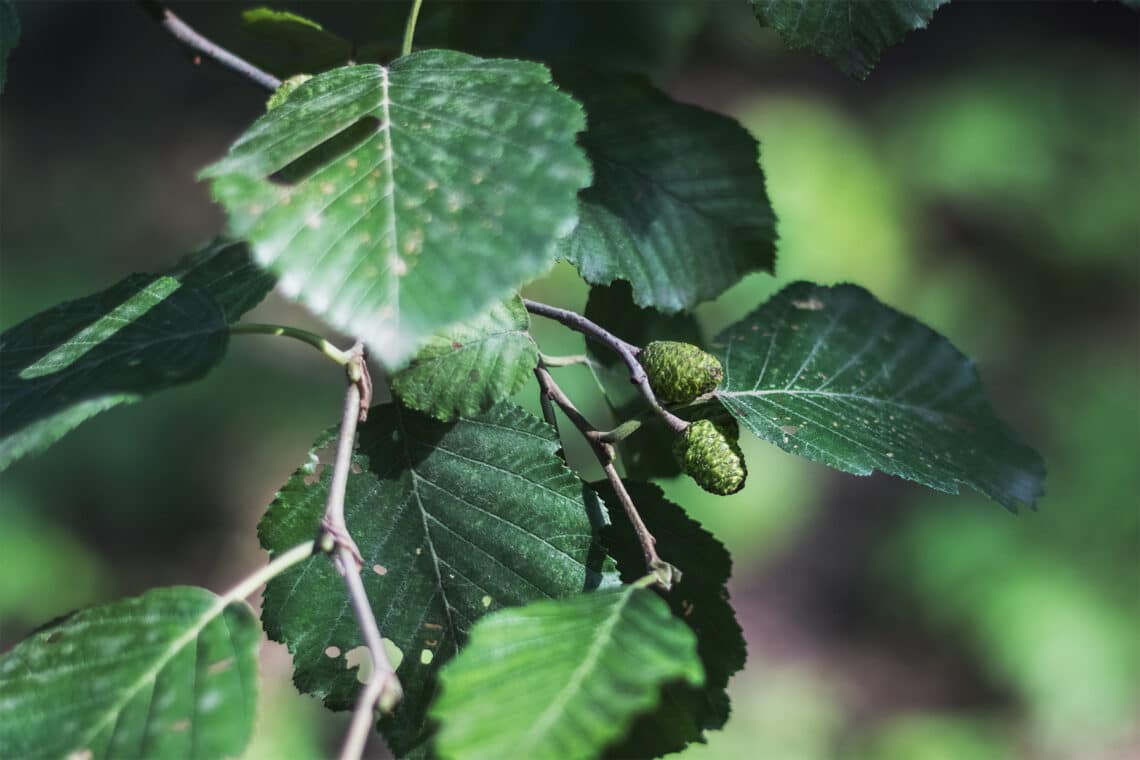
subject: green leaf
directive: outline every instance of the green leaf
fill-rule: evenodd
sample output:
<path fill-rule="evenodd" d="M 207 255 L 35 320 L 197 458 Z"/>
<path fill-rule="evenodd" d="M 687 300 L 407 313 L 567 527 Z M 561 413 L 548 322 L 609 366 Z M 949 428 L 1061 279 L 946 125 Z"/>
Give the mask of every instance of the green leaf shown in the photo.
<path fill-rule="evenodd" d="M 626 759 L 658 757 L 682 749 L 687 743 L 704 740 L 703 731 L 721 729 L 729 717 L 730 706 L 726 688 L 730 677 L 745 666 L 746 646 L 725 586 L 731 574 L 732 560 L 725 546 L 678 506 L 666 499 L 657 485 L 627 480 L 626 488 L 655 539 L 659 555 L 682 571 L 682 579 L 664 596 L 675 616 L 684 621 L 696 635 L 698 654 L 706 676 L 702 687 L 677 683 L 667 687 L 658 709 L 636 720 L 625 739 L 609 748 L 607 757 Z M 607 481 L 591 484 L 616 518 L 600 532 L 607 551 L 617 562 L 623 581 L 631 582 L 645 572 L 644 555 L 618 500 Z"/>
<path fill-rule="evenodd" d="M 459 416 L 471 416 L 485 411 L 498 402 L 508 399 L 522 387 L 538 362 L 538 348 L 529 333 L 529 316 L 520 298 L 516 296 L 475 319 L 453 326 L 430 338 L 408 367 L 392 376 L 389 386 L 405 405 L 446 421 Z"/>
<path fill-rule="evenodd" d="M 0 334 L 0 471 L 23 456 L 46 448 L 88 418 L 111 407 L 140 401 L 145 394 L 200 378 L 222 358 L 228 342 L 228 325 L 261 300 L 273 285 L 273 279 L 252 264 L 244 245 L 218 241 L 162 275 L 135 274 L 99 293 L 65 303 L 34 316 Z"/>
<path fill-rule="evenodd" d="M 995 414 L 986 398 L 974 365 L 947 340 L 915 320 L 884 305 L 863 289 L 852 285 L 827 287 L 801 282 L 790 285 L 757 310 L 718 335 L 715 341 L 727 375 L 716 396 L 754 434 L 788 451 L 853 474 L 866 475 L 877 470 L 918 482 L 945 493 L 957 493 L 963 483 L 1016 511 L 1018 501 L 1032 506 L 1043 491 L 1044 465 L 1039 455 L 1023 444 Z"/>
<path fill-rule="evenodd" d="M 403 364 L 426 338 L 447 326 L 474 317 L 553 265 L 557 239 L 569 233 L 577 219 L 576 194 L 590 179 L 589 165 L 573 138 L 584 127 L 580 106 L 552 86 L 546 67 L 521 61 L 485 60 L 452 51 L 428 50 L 398 59 L 389 66 L 367 65 L 344 67 L 313 78 L 294 92 L 287 102 L 262 117 L 235 144 L 226 158 L 205 170 L 217 199 L 227 208 L 233 233 L 250 241 L 258 261 L 280 275 L 282 289 L 339 328 L 365 340 L 374 354 L 390 369 Z"/>
<path fill-rule="evenodd" d="M 2 93 L 6 83 L 7 67 L 7 59 L 10 53 L 16 46 L 20 38 L 21 30 L 19 19 L 14 3 L 9 0 L 0 0 L 0 93 Z"/>
<path fill-rule="evenodd" d="M 393 716 L 380 724 L 394 751 L 401 756 L 424 742 L 431 732 L 424 719 L 435 692 L 437 670 L 458 651 L 473 622 L 488 612 L 542 598 L 567 596 L 616 581 L 592 535 L 603 516 L 595 495 L 570 472 L 556 452 L 561 446 L 550 427 L 517 407 L 503 403 L 481 416 L 446 424 L 393 404 L 375 407 L 360 429 L 355 465 L 361 470 L 347 481 L 346 522 L 365 559 L 365 587 L 384 636 L 403 652 L 397 671 L 406 695 Z M 322 699 L 330 709 L 350 709 L 359 685 L 341 655 L 363 644 L 340 578 L 326 558 L 316 557 L 277 577 L 266 589 L 262 618 L 269 636 L 287 644 L 293 655 L 297 688 Z M 305 467 L 290 478 L 258 527 L 262 545 L 272 552 L 283 551 L 317 532 L 327 494 L 329 472 L 316 481 L 313 467 Z"/>
<path fill-rule="evenodd" d="M 849 76 L 861 79 L 869 74 L 885 48 L 899 42 L 910 32 L 925 27 L 937 9 L 949 0 L 751 0 L 754 12 L 761 23 L 773 27 L 790 48 L 808 47 L 833 61 L 838 68 Z"/>
<path fill-rule="evenodd" d="M 325 29 L 315 21 L 291 12 L 261 7 L 242 11 L 243 30 L 256 37 L 279 45 L 281 49 L 272 62 L 271 68 L 290 74 L 319 72 L 342 65 L 355 58 L 353 44 L 342 37 Z"/>
<path fill-rule="evenodd" d="M 468 647 L 441 672 L 442 691 L 430 714 L 441 724 L 434 746 L 442 757 L 469 760 L 516 757 L 534 760 L 568 760 L 593 758 L 608 743 L 621 735 L 633 717 L 657 705 L 663 685 L 678 679 L 699 687 L 704 679 L 692 632 L 671 613 L 663 600 L 641 583 L 557 601 L 543 601 L 489 615 L 474 626 Z"/>
<path fill-rule="evenodd" d="M 580 139 L 595 169 L 594 184 L 580 194 L 580 224 L 560 248 L 563 256 L 575 264 L 588 283 L 607 284 L 617 279 L 631 282 L 635 303 L 673 313 L 716 297 L 752 270 L 772 271 L 775 253 L 775 217 L 768 202 L 755 139 L 733 119 L 673 101 L 638 77 L 608 74 L 603 77 L 582 72 L 558 71 L 558 83 L 582 101 L 589 115 L 589 129 Z"/>
<path fill-rule="evenodd" d="M 153 590 L 141 596 L 81 611 L 35 633 L 0 659 L 0 746 L 9 757 L 82 757 L 213 758 L 238 756 L 251 736 L 257 700 L 257 650 L 262 636 L 255 617 L 245 602 L 226 603 L 204 588 L 176 587 Z"/>

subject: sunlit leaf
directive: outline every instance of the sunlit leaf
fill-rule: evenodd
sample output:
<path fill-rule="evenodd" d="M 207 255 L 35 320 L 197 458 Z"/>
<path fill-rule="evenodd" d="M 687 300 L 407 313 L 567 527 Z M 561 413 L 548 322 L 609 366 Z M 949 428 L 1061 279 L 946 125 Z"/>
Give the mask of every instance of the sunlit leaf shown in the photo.
<path fill-rule="evenodd" d="M 432 717 L 442 724 L 434 745 L 442 757 L 470 760 L 516 757 L 534 760 L 584 760 L 595 757 L 607 743 L 620 736 L 633 717 L 657 704 L 663 685 L 678 679 L 699 687 L 704 678 L 692 633 L 654 592 L 639 584 L 555 601 L 542 601 L 496 613 L 475 624 L 468 647 L 441 672 L 442 693 L 432 709 Z"/>
<path fill-rule="evenodd" d="M 282 289 L 339 328 L 364 339 L 375 356 L 391 369 L 404 363 L 426 338 L 451 324 L 474 317 L 553 265 L 557 240 L 570 232 L 577 220 L 576 193 L 589 182 L 590 168 L 574 137 L 584 127 L 580 106 L 552 85 L 546 67 L 521 61 L 486 60 L 451 51 L 427 50 L 398 59 L 389 66 L 364 65 L 339 68 L 313 78 L 293 93 L 286 103 L 263 116 L 237 141 L 226 158 L 205 170 L 216 198 L 226 206 L 235 235 L 249 240 L 258 261 L 280 275 Z"/>
<path fill-rule="evenodd" d="M 717 336 L 714 343 L 725 369 L 725 378 L 716 396 L 750 431 L 788 451 L 853 474 L 866 475 L 878 470 L 954 494 L 964 483 L 1015 511 L 1019 502 L 1032 506 L 1043 492 L 1044 466 L 1039 454 L 1025 446 L 996 415 L 987 400 L 974 364 L 944 338 L 918 322 L 884 305 L 863 289 L 852 285 L 825 287 L 801 282 L 788 286 L 761 307 Z"/>
<path fill-rule="evenodd" d="M 730 677 L 745 666 L 746 644 L 725 587 L 733 566 L 727 548 L 677 505 L 667 500 L 658 486 L 629 480 L 625 485 L 656 542 L 656 549 L 663 558 L 681 570 L 683 578 L 664 596 L 675 616 L 691 628 L 697 639 L 697 651 L 706 676 L 703 686 L 676 683 L 666 687 L 659 707 L 635 721 L 624 740 L 608 749 L 607 757 L 628 760 L 657 757 L 680 750 L 689 742 L 704 741 L 704 731 L 721 729 L 729 717 L 730 705 L 726 688 Z M 607 551 L 617 561 L 622 579 L 628 583 L 646 572 L 641 547 L 608 482 L 591 484 L 606 503 L 613 521 L 600 532 Z"/>
<path fill-rule="evenodd" d="M 847 75 L 858 78 L 865 78 L 877 62 L 884 49 L 899 42 L 909 33 L 925 27 L 936 10 L 949 0 L 751 0 L 754 12 L 761 23 L 773 27 L 791 48 L 807 47 L 831 60 Z"/>
<path fill-rule="evenodd" d="M 222 358 L 227 345 L 229 324 L 261 300 L 273 286 L 273 278 L 253 265 L 243 245 L 218 241 L 163 275 L 133 274 L 107 290 L 60 305 L 32 317 L 0 334 L 0 470 L 25 455 L 44 449 L 91 416 L 112 407 L 141 400 L 145 394 L 202 377 Z"/>
<path fill-rule="evenodd" d="M 424 716 L 437 688 L 436 673 L 455 654 L 475 621 L 488 612 L 537 599 L 569 596 L 617 580 L 593 534 L 603 515 L 595 495 L 570 472 L 556 452 L 561 448 L 551 428 L 517 407 L 502 403 L 483 415 L 446 424 L 393 404 L 373 408 L 359 432 L 359 453 L 353 458 L 360 472 L 349 477 L 346 500 L 346 522 L 365 559 L 364 582 L 384 636 L 403 653 L 397 672 L 406 693 L 394 716 L 380 725 L 394 751 L 403 755 L 431 735 Z M 351 708 L 359 683 L 343 656 L 363 643 L 341 580 L 326 558 L 316 557 L 271 581 L 266 590 L 262 619 L 271 638 L 285 642 L 293 653 L 297 688 L 320 698 L 332 709 Z M 262 544 L 272 552 L 286 549 L 317 533 L 327 494 L 329 473 L 317 478 L 311 466 L 298 471 L 282 489 L 258 528 Z"/>
<path fill-rule="evenodd" d="M 716 297 L 751 271 L 773 269 L 775 245 L 775 218 L 768 201 L 755 139 L 733 119 L 674 101 L 639 78 L 612 74 L 602 76 L 576 71 L 558 71 L 558 83 L 584 102 L 590 125 L 581 140 L 596 171 L 593 185 L 581 193 L 580 224 L 562 246 L 562 255 L 575 264 L 587 282 L 605 285 L 619 278 L 631 282 L 635 303 L 673 313 Z"/>
<path fill-rule="evenodd" d="M 528 332 L 529 316 L 520 298 L 516 296 L 475 319 L 455 325 L 430 338 L 408 367 L 392 376 L 390 386 L 407 406 L 444 420 L 481 413 L 496 403 L 507 399 L 521 388 L 537 364 L 538 348 Z"/>
<path fill-rule="evenodd" d="M 227 604 L 207 590 L 189 587 L 155 589 L 139 597 L 85 610 L 44 628 L 0 658 L 0 747 L 6 757 L 44 757 L 101 758 L 124 757 L 212 759 L 239 756 L 251 736 L 257 700 L 257 652 L 261 634 L 256 618 L 244 601 Z"/>

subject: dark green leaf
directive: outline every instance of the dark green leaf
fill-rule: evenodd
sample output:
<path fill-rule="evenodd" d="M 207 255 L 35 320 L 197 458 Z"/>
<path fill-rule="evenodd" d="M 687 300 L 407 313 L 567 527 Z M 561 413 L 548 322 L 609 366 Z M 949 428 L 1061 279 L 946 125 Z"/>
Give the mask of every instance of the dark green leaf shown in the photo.
<path fill-rule="evenodd" d="M 405 690 L 404 701 L 381 726 L 394 751 L 404 755 L 431 734 L 424 717 L 436 690 L 438 668 L 456 653 L 474 621 L 488 612 L 542 598 L 567 596 L 617 580 L 603 565 L 604 553 L 592 537 L 602 512 L 595 496 L 564 466 L 555 434 L 544 423 L 511 404 L 500 404 L 482 416 L 446 424 L 393 404 L 374 408 L 359 433 L 359 452 L 354 459 L 361 472 L 348 478 L 346 521 L 365 558 L 365 585 L 382 631 L 404 654 L 397 671 Z M 332 709 L 350 708 L 358 688 L 356 674 L 346 669 L 343 657 L 326 654 L 331 645 L 343 654 L 362 644 L 341 580 L 326 558 L 316 557 L 268 584 L 262 618 L 270 637 L 286 643 L 293 654 L 297 688 L 322 699 Z M 316 481 L 311 466 L 294 474 L 258 526 L 262 545 L 271 551 L 283 551 L 317 532 L 327 494 L 328 473 Z"/>
<path fill-rule="evenodd" d="M 434 744 L 441 757 L 471 760 L 517 757 L 532 760 L 585 760 L 595 757 L 605 745 L 622 734 L 632 718 L 658 704 L 663 685 L 680 679 L 697 688 L 703 681 L 702 665 L 697 657 L 694 636 L 655 593 L 639 584 L 555 601 L 543 601 L 489 615 L 474 626 L 468 647 L 441 672 L 442 693 L 433 707 L 431 716 L 442 724 Z"/>
<path fill-rule="evenodd" d="M 901 41 L 908 33 L 925 27 L 936 10 L 949 0 L 751 0 L 754 12 L 761 23 L 773 27 L 791 48 L 808 47 L 830 59 L 848 76 L 862 79 L 871 71 L 885 48 Z"/>
<path fill-rule="evenodd" d="M 0 0 L 0 93 L 2 93 L 6 83 L 7 65 L 7 60 L 10 53 L 16 46 L 20 38 L 21 28 L 18 15 L 14 3 L 10 0 Z"/>
<path fill-rule="evenodd" d="M 697 637 L 698 652 L 706 677 L 702 688 L 677 683 L 667 688 L 659 708 L 637 720 L 624 740 L 608 749 L 607 757 L 628 759 L 657 757 L 682 749 L 687 743 L 704 740 L 703 731 L 723 728 L 731 710 L 726 689 L 730 677 L 743 668 L 746 657 L 745 643 L 725 586 L 731 574 L 731 559 L 725 547 L 678 506 L 665 498 L 659 486 L 627 480 L 625 485 L 651 533 L 656 537 L 658 554 L 682 571 L 682 578 L 665 597 L 674 614 L 685 621 Z M 622 579 L 629 582 L 645 572 L 644 559 L 639 543 L 608 482 L 592 484 L 606 502 L 614 520 L 601 533 L 606 550 L 617 560 Z"/>
<path fill-rule="evenodd" d="M 392 376 L 390 386 L 407 406 L 446 421 L 459 416 L 471 416 L 485 411 L 498 402 L 508 399 L 521 388 L 537 364 L 539 349 L 529 334 L 529 316 L 520 298 L 516 296 L 475 319 L 456 325 L 429 339 L 407 368 Z"/>
<path fill-rule="evenodd" d="M 25 455 L 44 449 L 91 416 L 112 407 L 141 400 L 144 394 L 200 378 L 221 359 L 228 343 L 228 325 L 263 298 L 273 284 L 273 278 L 253 266 L 243 245 L 218 241 L 163 275 L 135 274 L 104 291 L 44 311 L 0 334 L 0 470 Z"/>
<path fill-rule="evenodd" d="M 156 589 L 141 596 L 79 612 L 41 630 L 0 658 L 0 744 L 6 757 L 124 757 L 213 759 L 240 755 L 252 734 L 257 698 L 257 650 L 262 636 L 255 616 L 244 602 L 227 603 L 207 590 L 190 587 Z"/>
<path fill-rule="evenodd" d="M 325 29 L 315 21 L 291 12 L 261 7 L 242 11 L 243 29 L 252 35 L 278 45 L 280 49 L 272 56 L 267 56 L 269 67 L 278 74 L 317 73 L 344 64 L 355 58 L 352 43 L 340 36 Z"/>
<path fill-rule="evenodd" d="M 725 379 L 716 396 L 754 434 L 794 453 L 850 473 L 865 475 L 878 470 L 955 494 L 963 483 L 1016 511 L 1018 501 L 1032 506 L 1043 491 L 1044 465 L 1039 455 L 1021 443 L 990 407 L 973 364 L 947 340 L 920 323 L 880 303 L 867 291 L 852 285 L 825 287 L 802 282 L 786 287 L 763 306 L 720 334 L 714 341 L 725 369 Z"/>
<path fill-rule="evenodd" d="M 768 201 L 754 137 L 732 119 L 672 100 L 638 77 L 611 74 L 603 76 L 559 70 L 558 83 L 583 101 L 589 116 L 589 126 L 581 141 L 595 169 L 594 184 L 580 194 L 580 224 L 562 246 L 562 255 L 577 265 L 583 277 L 593 284 L 607 284 L 618 278 L 631 282 L 635 303 L 673 313 L 716 297 L 750 271 L 772 270 L 775 253 L 775 218 Z"/>
<path fill-rule="evenodd" d="M 428 50 L 400 58 L 389 66 L 365 65 L 340 68 L 313 78 L 253 125 L 222 161 L 206 169 L 216 198 L 226 206 L 234 233 L 251 241 L 257 260 L 281 275 L 281 288 L 336 326 L 365 340 L 374 354 L 390 369 L 403 364 L 426 338 L 449 325 L 475 316 L 553 265 L 557 240 L 570 232 L 577 219 L 576 194 L 590 179 L 589 165 L 573 139 L 584 123 L 580 106 L 552 85 L 546 67 L 520 61 L 484 60 L 452 51 Z"/>

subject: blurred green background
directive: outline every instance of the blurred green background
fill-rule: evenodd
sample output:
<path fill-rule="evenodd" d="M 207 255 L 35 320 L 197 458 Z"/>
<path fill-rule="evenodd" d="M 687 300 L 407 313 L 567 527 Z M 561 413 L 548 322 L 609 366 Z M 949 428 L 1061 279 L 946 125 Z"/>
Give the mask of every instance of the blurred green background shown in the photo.
<path fill-rule="evenodd" d="M 726 729 L 685 753 L 688 758 L 1132 758 L 1140 756 L 1140 155 L 1140 29 L 1136 13 L 1114 3 L 950 3 L 929 27 L 889 51 L 866 83 L 851 82 L 808 52 L 791 53 L 752 20 L 746 2 L 541 3 L 538 15 L 515 19 L 524 3 L 446 4 L 426 0 L 420 40 L 452 40 L 478 49 L 574 53 L 648 71 L 676 97 L 737 116 L 758 138 L 781 236 L 777 276 L 752 276 L 698 313 L 707 336 L 750 310 L 783 284 L 797 279 L 856 282 L 935 327 L 977 360 L 997 407 L 1047 459 L 1049 476 L 1041 511 L 1014 516 L 972 494 L 949 498 L 884 476 L 858 478 L 837 474 L 754 440 L 745 444 L 751 484 L 732 498 L 709 497 L 687 481 L 663 482 L 670 495 L 723 539 L 736 558 L 732 594 L 749 643 L 750 663 L 733 681 L 734 714 Z M 315 438 L 339 413 L 340 379 L 307 348 L 269 339 L 239 336 L 223 366 L 205 381 L 96 418 L 43 455 L 15 465 L 0 481 L 0 650 L 55 615 L 162 584 L 193 583 L 221 590 L 263 560 L 253 531 L 259 515 Z M 133 271 L 163 268 L 222 229 L 223 218 L 195 177 L 263 109 L 264 92 L 206 63 L 197 68 L 133 3 L 37 2 L 17 3 L 25 27 L 0 105 L 0 326 L 7 327 L 63 299 L 85 295 Z M 335 747 L 346 716 L 331 716 L 290 686 L 288 655 L 266 643 L 262 715 L 251 757 L 322 757 Z M 407 3 L 282 3 L 361 43 L 398 37 Z M 239 3 L 172 2 L 185 19 L 239 52 L 289 68 L 289 53 L 241 32 Z M 568 266 L 529 288 L 531 296 L 581 309 L 588 290 Z M 588 372 L 567 367 L 559 377 L 594 418 L 607 416 Z M 273 296 L 249 318 L 322 328 L 305 313 Z M 552 324 L 535 324 L 547 353 L 580 353 L 581 339 Z M 590 474 L 588 455 L 575 442 L 569 455 Z M 533 387 L 519 399 L 537 411 Z"/>

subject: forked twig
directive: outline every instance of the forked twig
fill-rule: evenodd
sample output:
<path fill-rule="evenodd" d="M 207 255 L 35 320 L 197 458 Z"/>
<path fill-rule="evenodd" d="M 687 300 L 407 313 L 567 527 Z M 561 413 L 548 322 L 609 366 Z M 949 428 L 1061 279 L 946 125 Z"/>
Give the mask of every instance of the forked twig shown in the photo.
<path fill-rule="evenodd" d="M 340 756 L 342 760 L 355 760 L 361 756 L 374 722 L 374 708 L 378 707 L 383 712 L 390 712 L 402 697 L 402 688 L 384 649 L 382 636 L 371 608 L 360 574 L 363 562 L 359 550 L 347 529 L 344 514 L 345 491 L 350 470 L 357 423 L 366 417 L 372 394 L 372 384 L 364 358 L 363 344 L 358 341 L 349 352 L 352 358 L 346 366 L 349 382 L 346 392 L 333 469 L 322 525 L 321 546 L 332 555 L 335 567 L 342 576 L 365 643 L 370 653 L 373 665 L 369 678 L 358 696 L 350 726 Z"/>
<path fill-rule="evenodd" d="M 603 440 L 604 433 L 593 426 L 576 407 L 553 378 L 545 365 L 541 363 L 534 370 L 542 395 L 558 406 L 589 443 L 632 526 L 642 549 L 647 570 L 655 577 L 657 584 L 667 590 L 682 577 L 680 571 L 660 557 L 655 548 L 656 540 L 646 526 L 614 465 L 613 445 Z"/>
<path fill-rule="evenodd" d="M 676 432 L 682 432 L 687 428 L 689 423 L 673 414 L 662 406 L 656 397 L 644 369 L 637 358 L 640 348 L 623 340 L 581 314 L 527 299 L 523 299 L 524 306 L 531 313 L 559 322 L 565 326 L 609 347 L 619 355 L 629 370 L 631 383 L 635 385 L 654 411 Z"/>

